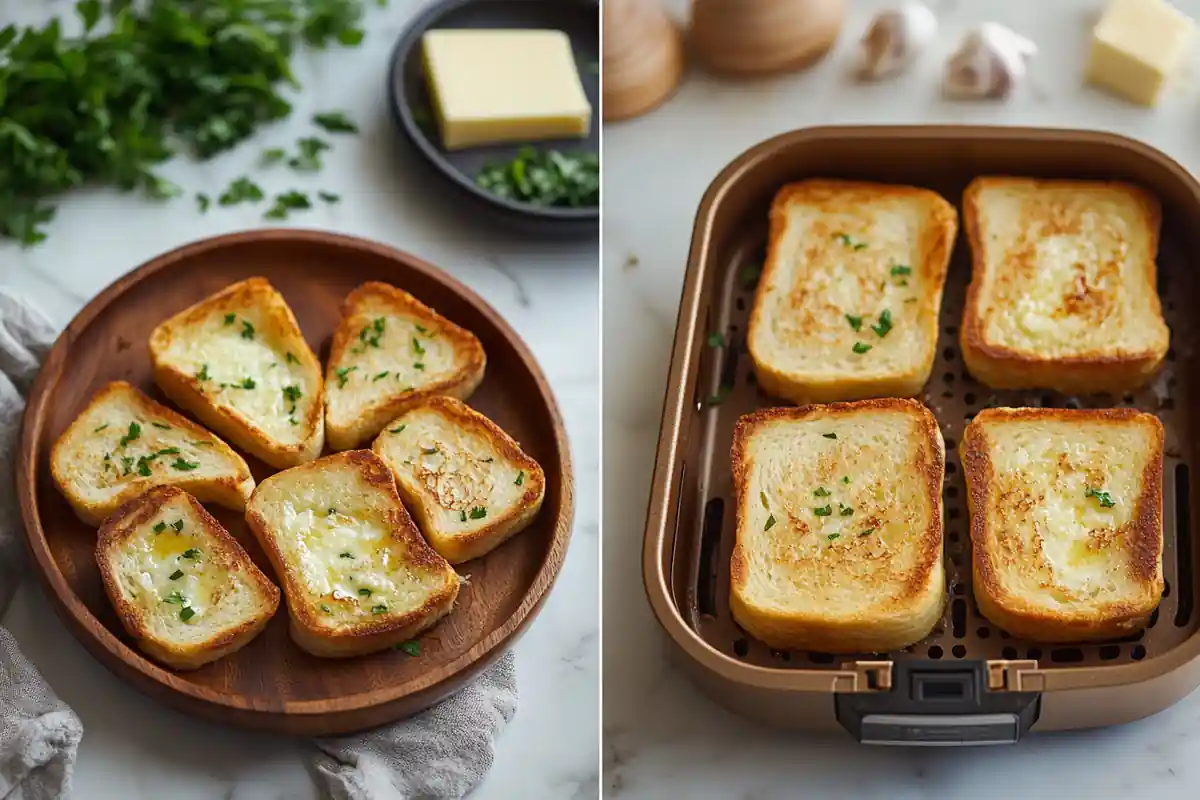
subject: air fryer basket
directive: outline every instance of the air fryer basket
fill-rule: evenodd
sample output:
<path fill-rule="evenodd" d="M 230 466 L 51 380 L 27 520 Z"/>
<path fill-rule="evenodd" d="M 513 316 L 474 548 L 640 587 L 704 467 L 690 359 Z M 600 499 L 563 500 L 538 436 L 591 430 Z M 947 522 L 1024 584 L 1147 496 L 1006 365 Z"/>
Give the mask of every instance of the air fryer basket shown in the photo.
<path fill-rule="evenodd" d="M 1187 255 L 1200 251 L 1200 186 L 1178 164 L 1145 145 L 1112 135 L 1090 132 L 978 127 L 811 128 L 771 139 L 740 156 L 710 185 L 697 217 L 677 328 L 645 539 L 644 575 L 651 604 L 691 674 L 720 701 L 740 712 L 791 727 L 818 728 L 840 723 L 864 742 L 958 744 L 1015 741 L 1023 731 L 1090 727 L 1138 719 L 1170 704 L 1200 683 L 1200 614 L 1196 611 L 1195 551 L 1190 524 L 1192 446 L 1189 405 L 1196 290 Z M 1157 277 L 1173 345 L 1164 368 L 1153 384 L 1133 394 L 1070 397 L 1050 392 L 994 391 L 974 381 L 963 366 L 957 337 L 970 270 L 969 249 L 961 233 L 955 248 L 941 310 L 937 359 L 921 398 L 937 417 L 946 441 L 945 549 L 948 595 L 943 619 L 928 638 L 900 652 L 852 656 L 774 651 L 741 631 L 729 612 L 729 564 L 735 524 L 729 451 L 736 418 L 756 408 L 785 404 L 760 392 L 744 346 L 756 274 L 764 256 L 768 204 L 779 185 L 807 177 L 837 177 L 919 185 L 937 191 L 958 206 L 966 183 L 980 174 L 1132 180 L 1156 192 L 1165 207 Z M 1157 414 L 1166 428 L 1163 505 L 1165 594 L 1147 629 L 1135 637 L 1097 644 L 1057 646 L 1020 641 L 993 626 L 979 613 L 972 596 L 968 514 L 958 445 L 965 425 L 980 409 L 992 406 L 1131 407 Z M 709 348 L 709 333 L 724 333 L 728 347 Z"/>

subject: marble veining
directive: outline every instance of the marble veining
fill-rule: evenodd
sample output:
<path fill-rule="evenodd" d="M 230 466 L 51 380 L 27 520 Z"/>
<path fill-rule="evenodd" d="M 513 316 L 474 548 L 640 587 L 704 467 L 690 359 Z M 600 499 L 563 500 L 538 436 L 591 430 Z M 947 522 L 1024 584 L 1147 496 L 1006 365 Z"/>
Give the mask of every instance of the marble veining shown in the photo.
<path fill-rule="evenodd" d="M 674 324 L 696 209 L 708 184 L 726 164 L 750 146 L 783 131 L 815 125 L 945 123 L 1097 128 L 1149 141 L 1194 170 L 1200 167 L 1200 95 L 1195 78 L 1200 49 L 1195 49 L 1186 76 L 1167 91 L 1158 110 L 1138 109 L 1081 84 L 1088 34 L 1104 0 L 944 0 L 935 4 L 942 30 L 911 72 L 893 81 L 858 86 L 852 79 L 857 38 L 874 12 L 896 4 L 885 0 L 855 0 L 835 52 L 809 71 L 767 80 L 728 82 L 691 68 L 677 95 L 649 116 L 605 129 L 603 270 L 604 274 L 604 712 L 603 789 L 605 798 L 717 800 L 866 799 L 1193 797 L 1200 787 L 1200 692 L 1151 719 L 1109 730 L 1037 735 L 1015 748 L 925 750 L 860 747 L 843 734 L 811 735 L 775 731 L 741 719 L 702 695 L 666 657 L 665 643 L 643 595 L 640 561 L 643 529 Z M 941 66 L 965 30 L 984 21 L 997 21 L 1034 40 L 1040 48 L 1027 83 L 1008 103 L 950 102 L 940 97 Z M 1171 0 L 1194 17 L 1200 17 L 1200 0 Z M 688 0 L 666 0 L 673 13 L 684 16 Z"/>
<path fill-rule="evenodd" d="M 508 320 L 534 352 L 551 383 L 566 421 L 576 473 L 576 529 L 562 573 L 540 616 L 517 645 L 519 710 L 499 742 L 495 766 L 472 798 L 597 798 L 599 734 L 598 641 L 599 407 L 597 242 L 544 243 L 475 223 L 468 209 L 417 163 L 392 125 L 383 96 L 390 46 L 422 2 L 391 0 L 387 10 L 368 9 L 366 39 L 360 49 L 301 55 L 296 72 L 307 91 L 296 96 L 294 114 L 236 150 L 202 166 L 180 160 L 167 166 L 166 175 L 189 190 L 214 194 L 241 174 L 253 175 L 268 191 L 325 189 L 342 195 L 341 204 L 294 216 L 287 224 L 340 231 L 390 243 L 437 264 L 477 291 Z M 55 618 L 35 581 L 26 581 L 4 621 L 28 655 L 83 720 L 85 731 L 75 775 L 76 797 L 85 800 L 213 800 L 303 800 L 317 795 L 302 758 L 307 742 L 244 732 L 193 720 L 143 697 L 92 660 Z M 86 191 L 65 197 L 47 243 L 30 251 L 0 243 L 0 284 L 34 299 L 60 326 L 103 287 L 128 270 L 159 253 L 201 237 L 263 225 L 260 207 L 214 208 L 201 217 L 189 197 L 163 205 L 109 192 Z M 310 132 L 311 114 L 333 108 L 344 109 L 363 129 L 359 137 L 338 137 L 318 176 L 255 170 L 262 148 L 289 144 Z M 71 3 L 0 0 L 0 20 L 36 21 L 52 10 L 69 15 Z"/>

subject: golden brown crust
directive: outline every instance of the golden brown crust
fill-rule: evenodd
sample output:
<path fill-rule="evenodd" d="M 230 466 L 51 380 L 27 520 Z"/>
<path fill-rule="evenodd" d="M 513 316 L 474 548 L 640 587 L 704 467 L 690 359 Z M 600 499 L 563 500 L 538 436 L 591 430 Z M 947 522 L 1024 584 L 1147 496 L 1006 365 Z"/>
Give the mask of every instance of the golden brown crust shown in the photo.
<path fill-rule="evenodd" d="M 1144 626 L 1162 594 L 1164 584 L 1161 567 L 1162 547 L 1162 482 L 1163 428 L 1157 417 L 1127 408 L 1105 409 L 1002 408 L 982 410 L 965 428 L 960 451 L 967 488 L 973 559 L 973 591 L 982 615 L 1002 629 L 1016 636 L 1044 642 L 1092 641 L 1126 636 Z M 989 545 L 994 535 L 989 524 L 988 499 L 996 484 L 995 468 L 990 456 L 986 425 L 990 423 L 1019 420 L 1126 424 L 1132 422 L 1152 425 L 1156 443 L 1143 471 L 1143 484 L 1131 530 L 1133 541 L 1128 548 L 1132 577 L 1146 589 L 1146 594 L 1153 602 L 1111 602 L 1094 612 L 1051 612 L 1005 590 Z"/>
<path fill-rule="evenodd" d="M 270 466 L 281 469 L 310 461 L 319 455 L 324 444 L 323 408 L 320 402 L 310 403 L 301 422 L 307 433 L 303 441 L 291 444 L 281 443 L 225 406 L 214 404 L 205 393 L 203 384 L 194 374 L 187 374 L 162 361 L 174 338 L 187 338 L 189 330 L 215 313 L 259 306 L 268 317 L 263 331 L 278 340 L 291 342 L 291 352 L 316 381 L 316 397 L 324 396 L 323 373 L 319 361 L 305 340 L 293 313 L 280 294 L 265 278 L 254 277 L 233 284 L 174 315 L 154 328 L 149 341 L 154 380 L 167 397 L 242 449 Z"/>
<path fill-rule="evenodd" d="M 326 369 L 326 384 L 334 385 L 337 366 L 343 363 L 348 350 L 354 345 L 364 322 L 358 315 L 364 302 L 372 296 L 381 297 L 400 314 L 425 319 L 437 327 L 439 334 L 451 341 L 456 352 L 467 354 L 466 362 L 453 375 L 414 390 L 397 393 L 361 411 L 359 417 L 348 426 L 331 420 L 326 399 L 326 415 L 327 437 L 332 450 L 344 450 L 356 448 L 380 433 L 387 424 L 408 409 L 418 404 L 428 397 L 442 395 L 465 400 L 479 387 L 486 370 L 486 356 L 481 343 L 475 335 L 444 317 L 409 293 L 385 283 L 372 281 L 360 285 L 346 297 L 342 305 L 342 319 L 334 333 Z"/>
<path fill-rule="evenodd" d="M 257 567 L 237 541 L 204 508 L 196 498 L 176 486 L 155 487 L 122 505 L 99 529 L 96 550 L 96 559 L 106 593 L 127 633 L 136 640 L 140 648 L 153 658 L 178 670 L 195 669 L 236 651 L 256 637 L 274 615 L 280 600 L 280 591 Z M 151 632 L 139 610 L 124 597 L 120 590 L 111 557 L 136 530 L 156 517 L 163 507 L 178 497 L 184 497 L 212 543 L 206 551 L 210 561 L 224 570 L 239 568 L 247 579 L 254 583 L 269 608 L 266 612 L 201 642 L 184 646 L 157 637 Z"/>
<path fill-rule="evenodd" d="M 735 426 L 731 451 L 735 506 L 739 517 L 754 499 L 748 497 L 750 458 L 747 451 L 749 441 L 761 424 L 782 420 L 801 421 L 815 415 L 833 415 L 869 411 L 897 411 L 915 415 L 921 431 L 920 461 L 911 466 L 922 474 L 922 482 L 931 513 L 918 545 L 918 557 L 903 586 L 890 600 L 895 609 L 924 609 L 916 626 L 910 624 L 911 612 L 896 614 L 893 620 L 882 622 L 862 616 L 833 618 L 819 610 L 801 616 L 793 612 L 768 612 L 761 608 L 750 609 L 741 595 L 748 581 L 748 567 L 741 523 L 737 525 L 731 561 L 731 609 L 738 624 L 767 645 L 781 649 L 804 648 L 836 653 L 886 651 L 912 644 L 914 627 L 922 627 L 921 638 L 941 616 L 943 602 L 927 603 L 930 594 L 944 594 L 942 498 L 945 451 L 939 427 L 931 412 L 919 401 L 897 398 L 885 398 L 798 407 L 762 409 L 740 417 Z M 869 633 L 857 631 L 858 626 L 873 626 Z"/>
<path fill-rule="evenodd" d="M 51 475 L 59 489 L 81 521 L 96 528 L 121 507 L 155 485 L 160 476 L 133 481 L 112 500 L 101 504 L 92 503 L 73 490 L 70 478 L 62 470 L 62 456 L 76 438 L 89 435 L 88 431 L 76 430 L 90 410 L 105 403 L 112 395 L 130 394 L 147 416 L 165 420 L 177 428 L 190 432 L 195 437 L 213 441 L 214 445 L 237 469 L 236 475 L 190 479 L 182 475 L 169 483 L 191 494 L 204 502 L 210 502 L 242 512 L 256 484 L 245 460 L 217 436 L 170 408 L 155 401 L 135 387 L 124 381 L 115 381 L 107 384 L 94 395 L 83 410 L 53 444 L 50 454 Z"/>
<path fill-rule="evenodd" d="M 300 579 L 278 546 L 273 526 L 255 507 L 253 496 L 246 514 L 247 523 L 266 554 L 283 585 L 290 617 L 290 629 L 294 642 L 313 655 L 325 657 L 350 657 L 374 652 L 400 644 L 430 627 L 451 610 L 459 590 L 458 578 L 431 594 L 419 608 L 402 614 L 389 613 L 334 630 L 320 624 L 317 610 Z M 383 518 L 395 538 L 405 544 L 409 561 L 415 568 L 453 570 L 423 539 L 401 501 L 390 468 L 370 450 L 353 450 L 334 454 L 280 473 L 262 482 L 255 494 L 279 476 L 301 470 L 316 473 L 323 470 L 349 467 L 358 471 L 366 483 L 392 495 L 395 502 Z"/>
<path fill-rule="evenodd" d="M 1030 355 L 988 340 L 984 333 L 981 290 L 987 267 L 987 241 L 980 230 L 982 213 L 979 194 L 991 185 L 1017 181 L 1059 188 L 1077 187 L 1081 192 L 1103 188 L 1118 189 L 1134 197 L 1151 232 L 1150 260 L 1146 272 L 1153 315 L 1162 318 L 1161 304 L 1157 293 L 1156 262 L 1162 219 L 1161 203 L 1154 195 L 1137 185 L 1117 181 L 1043 180 L 997 176 L 982 176 L 974 179 L 963 192 L 963 221 L 972 260 L 972 276 L 968 285 L 960 336 L 960 343 L 965 364 L 973 376 L 986 386 L 999 389 L 1028 389 L 1047 388 L 1066 393 L 1117 392 L 1135 389 L 1145 384 L 1154 376 L 1166 353 L 1167 347 L 1113 354 L 1094 352 L 1050 358 Z"/>
<path fill-rule="evenodd" d="M 459 400 L 444 396 L 434 396 L 425 398 L 407 410 L 415 411 L 421 408 L 433 409 L 450 418 L 459 426 L 484 438 L 508 461 L 525 470 L 524 491 L 520 502 L 508 509 L 484 527 L 471 532 L 431 538 L 439 554 L 455 565 L 480 557 L 491 551 L 528 526 L 539 512 L 545 495 L 545 474 L 540 465 L 525 453 L 513 439 L 491 420 Z M 400 489 L 403 498 L 409 507 L 419 507 L 421 500 Z M 381 435 L 371 447 L 386 462 L 382 455 Z M 399 473 L 395 473 L 397 488 L 401 486 Z M 389 422 L 385 428 L 399 422 L 398 418 Z"/>
<path fill-rule="evenodd" d="M 919 394 L 927 381 L 935 358 L 940 306 L 952 249 L 958 230 L 958 215 L 952 204 L 931 190 L 910 186 L 830 179 L 811 179 L 784 185 L 778 190 L 770 207 L 767 252 L 750 316 L 747 343 L 759 385 L 767 394 L 800 403 L 818 403 L 874 397 L 910 397 Z M 781 243 L 788 228 L 788 207 L 795 200 L 802 199 L 811 204 L 818 204 L 812 197 L 830 192 L 858 193 L 871 198 L 901 197 L 918 199 L 928 203 L 930 218 L 922 230 L 920 269 L 928 288 L 918 299 L 918 320 L 928 344 L 926 356 L 906 369 L 883 376 L 859 376 L 847 374 L 832 380 L 793 374 L 774 366 L 766 354 L 758 352 L 756 330 L 766 323 L 764 287 L 770 286 L 780 265 Z M 874 291 L 860 278 L 863 294 L 869 296 Z"/>

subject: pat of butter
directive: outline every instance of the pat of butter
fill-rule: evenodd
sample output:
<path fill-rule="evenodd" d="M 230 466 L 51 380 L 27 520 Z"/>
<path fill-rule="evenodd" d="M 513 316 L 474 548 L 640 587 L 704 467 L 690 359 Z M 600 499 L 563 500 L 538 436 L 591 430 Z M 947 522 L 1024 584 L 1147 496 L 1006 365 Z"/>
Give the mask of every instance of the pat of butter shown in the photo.
<path fill-rule="evenodd" d="M 1163 0 L 1112 0 L 1093 32 L 1091 52 L 1086 74 L 1089 81 L 1116 93 L 1132 102 L 1147 106 L 1155 106 L 1166 82 L 1184 60 L 1193 39 L 1194 21 Z"/>
<path fill-rule="evenodd" d="M 433 30 L 423 35 L 423 59 L 444 148 L 452 150 L 493 143 L 586 137 L 590 129 L 592 109 L 582 85 L 569 38 L 564 32 L 552 30 L 464 30 Z"/>

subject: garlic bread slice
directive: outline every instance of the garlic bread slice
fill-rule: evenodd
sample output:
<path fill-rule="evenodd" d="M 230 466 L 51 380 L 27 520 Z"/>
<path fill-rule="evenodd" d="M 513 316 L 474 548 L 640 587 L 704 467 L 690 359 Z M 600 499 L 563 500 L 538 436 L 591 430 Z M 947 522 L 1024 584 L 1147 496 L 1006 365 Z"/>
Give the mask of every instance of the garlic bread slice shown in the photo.
<path fill-rule="evenodd" d="M 326 370 L 326 430 L 331 449 L 344 450 L 364 445 L 407 408 L 428 397 L 442 395 L 466 400 L 482 381 L 487 361 L 481 344 L 475 335 L 446 319 L 408 293 L 384 283 L 367 282 L 351 293 L 343 303 L 343 318 L 335 333 Z"/>
<path fill-rule="evenodd" d="M 414 514 L 425 537 L 436 550 L 454 565 L 485 555 L 531 523 L 541 508 L 545 491 L 545 475 L 540 465 L 522 451 L 517 443 L 489 419 L 457 399 L 431 396 L 392 422 L 376 440 L 372 449 L 392 467 L 401 496 Z"/>
<path fill-rule="evenodd" d="M 215 435 L 151 398 L 122 380 L 105 385 L 55 442 L 50 455 L 50 469 L 54 481 L 79 518 L 89 525 L 98 526 L 122 505 L 153 486 L 172 485 L 188 491 L 200 499 L 242 512 L 256 484 L 244 459 Z"/>
<path fill-rule="evenodd" d="M 426 544 L 403 505 L 388 467 L 371 451 L 347 451 L 281 472 L 263 481 L 249 502 L 246 519 L 281 579 L 287 599 L 292 639 L 304 650 L 321 657 L 345 657 L 365 654 L 398 645 L 422 632 L 450 611 L 459 591 L 460 578 L 451 566 Z"/>
<path fill-rule="evenodd" d="M 105 589 L 125 629 L 149 657 L 176 669 L 195 669 L 240 649 L 258 635 L 278 609 L 280 590 L 255 566 L 239 543 L 205 510 L 198 500 L 176 486 L 153 488 L 120 508 L 101 528 L 95 553 Z"/>
<path fill-rule="evenodd" d="M 295 318 L 281 295 L 264 278 L 251 278 L 232 285 L 169 318 L 154 330 L 149 341 L 156 383 L 170 399 L 242 449 L 271 466 L 285 468 L 317 458 L 324 444 L 324 425 L 321 401 L 323 385 L 320 364 L 302 335 Z"/>

